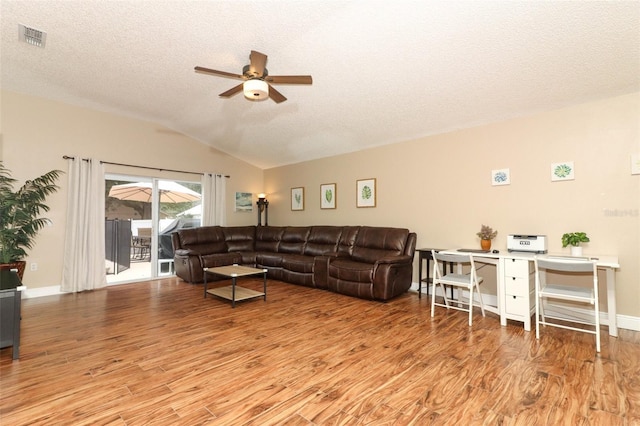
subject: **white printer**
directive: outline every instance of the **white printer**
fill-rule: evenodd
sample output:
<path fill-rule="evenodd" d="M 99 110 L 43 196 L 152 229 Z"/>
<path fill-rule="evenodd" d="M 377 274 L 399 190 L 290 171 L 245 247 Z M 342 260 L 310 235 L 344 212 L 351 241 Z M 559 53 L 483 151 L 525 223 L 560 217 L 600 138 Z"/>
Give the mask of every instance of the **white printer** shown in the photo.
<path fill-rule="evenodd" d="M 508 252 L 512 252 L 516 251 L 543 254 L 547 253 L 547 235 L 533 235 L 513 234 L 509 234 L 507 240 L 507 246 Z"/>

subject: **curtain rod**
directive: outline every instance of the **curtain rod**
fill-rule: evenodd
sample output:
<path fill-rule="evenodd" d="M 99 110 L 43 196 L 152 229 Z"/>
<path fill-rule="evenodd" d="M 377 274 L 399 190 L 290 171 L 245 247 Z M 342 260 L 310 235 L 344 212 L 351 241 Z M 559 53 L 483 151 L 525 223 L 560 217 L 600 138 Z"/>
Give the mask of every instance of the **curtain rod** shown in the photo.
<path fill-rule="evenodd" d="M 105 164 L 121 166 L 139 168 L 143 169 L 156 170 L 161 172 L 164 171 L 200 175 L 211 174 L 209 173 L 195 172 L 171 169 L 167 169 L 154 167 L 134 165 L 121 163 L 110 162 L 104 161 L 100 161 L 101 164 Z M 63 159 L 70 159 L 75 160 L 75 157 L 71 156 L 63 155 Z M 217 175 L 220 176 L 224 176 L 226 179 L 231 177 L 228 175 Z M 89 159 L 84 159 L 83 157 L 82 161 L 89 161 Z"/>

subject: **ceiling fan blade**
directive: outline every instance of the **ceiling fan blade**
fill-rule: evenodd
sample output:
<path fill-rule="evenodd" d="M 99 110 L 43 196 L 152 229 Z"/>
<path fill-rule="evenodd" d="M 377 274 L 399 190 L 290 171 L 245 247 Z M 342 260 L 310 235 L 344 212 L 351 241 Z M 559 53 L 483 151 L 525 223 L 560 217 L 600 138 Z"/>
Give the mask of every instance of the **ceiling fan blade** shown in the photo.
<path fill-rule="evenodd" d="M 261 77 L 264 75 L 267 58 L 265 54 L 252 50 L 250 56 L 250 67 L 249 69 L 251 74 L 255 77 Z"/>
<path fill-rule="evenodd" d="M 243 89 L 243 84 L 245 83 L 242 83 L 218 95 L 221 97 L 228 98 L 242 91 Z"/>
<path fill-rule="evenodd" d="M 200 73 L 212 75 L 225 77 L 239 79 L 246 79 L 246 77 L 242 75 L 227 72 L 223 71 L 215 70 L 198 66 L 195 67 L 195 72 Z"/>
<path fill-rule="evenodd" d="M 267 81 L 274 84 L 312 84 L 312 77 L 307 75 L 299 75 L 295 76 L 268 76 L 264 79 Z"/>
<path fill-rule="evenodd" d="M 278 104 L 287 100 L 287 98 L 283 96 L 283 95 L 270 85 L 269 86 L 269 97 Z"/>

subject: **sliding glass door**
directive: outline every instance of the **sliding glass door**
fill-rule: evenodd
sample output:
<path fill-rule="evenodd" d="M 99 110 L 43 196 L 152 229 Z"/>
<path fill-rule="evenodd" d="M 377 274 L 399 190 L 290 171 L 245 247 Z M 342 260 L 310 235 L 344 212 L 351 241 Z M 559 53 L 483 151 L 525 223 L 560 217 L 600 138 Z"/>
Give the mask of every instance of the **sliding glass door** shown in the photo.
<path fill-rule="evenodd" d="M 173 275 L 173 251 L 171 243 L 171 233 L 184 228 L 200 226 L 201 183 L 122 175 L 106 175 L 105 223 L 106 241 L 106 256 L 105 263 L 108 283 L 117 283 L 141 281 L 159 277 Z"/>

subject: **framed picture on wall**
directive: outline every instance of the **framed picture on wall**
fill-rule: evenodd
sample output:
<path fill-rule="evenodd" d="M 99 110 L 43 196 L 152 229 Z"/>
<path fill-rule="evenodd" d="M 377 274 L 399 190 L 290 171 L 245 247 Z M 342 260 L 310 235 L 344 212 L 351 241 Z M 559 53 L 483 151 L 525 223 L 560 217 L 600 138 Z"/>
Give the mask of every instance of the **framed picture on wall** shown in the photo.
<path fill-rule="evenodd" d="M 356 197 L 356 204 L 358 208 L 367 207 L 376 207 L 376 178 L 371 178 L 369 179 L 357 180 Z"/>
<path fill-rule="evenodd" d="M 320 203 L 321 209 L 336 209 L 336 183 L 330 183 L 328 184 L 320 184 Z"/>
<path fill-rule="evenodd" d="M 248 192 L 235 192 L 235 212 L 252 212 L 252 193 Z"/>
<path fill-rule="evenodd" d="M 573 161 L 564 161 L 566 162 L 555 163 L 551 164 L 551 181 L 561 181 L 574 180 L 574 173 L 575 169 Z"/>
<path fill-rule="evenodd" d="M 507 167 L 507 169 L 492 170 L 491 177 L 493 186 L 506 185 L 510 185 L 510 171 Z"/>
<path fill-rule="evenodd" d="M 304 210 L 304 187 L 291 188 L 291 211 L 299 211 Z"/>

